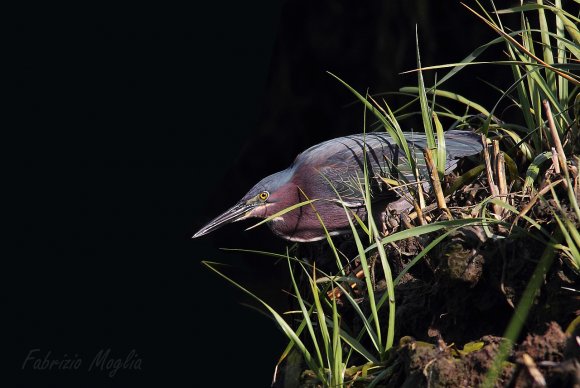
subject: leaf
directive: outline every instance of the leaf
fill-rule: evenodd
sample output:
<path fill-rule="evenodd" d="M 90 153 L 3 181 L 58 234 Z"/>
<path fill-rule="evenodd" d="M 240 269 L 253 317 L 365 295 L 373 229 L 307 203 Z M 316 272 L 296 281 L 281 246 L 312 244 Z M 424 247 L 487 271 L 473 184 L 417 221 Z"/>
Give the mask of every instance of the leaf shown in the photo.
<path fill-rule="evenodd" d="M 552 152 L 546 151 L 537 155 L 529 166 L 526 172 L 526 176 L 523 189 L 524 191 L 528 188 L 532 186 L 537 177 L 539 173 L 540 167 L 545 161 L 550 160 L 552 156 Z"/>
<path fill-rule="evenodd" d="M 465 356 L 473 352 L 480 350 L 485 346 L 484 342 L 478 341 L 474 342 L 470 342 L 465 344 L 462 350 L 457 349 L 457 351 L 458 355 Z"/>

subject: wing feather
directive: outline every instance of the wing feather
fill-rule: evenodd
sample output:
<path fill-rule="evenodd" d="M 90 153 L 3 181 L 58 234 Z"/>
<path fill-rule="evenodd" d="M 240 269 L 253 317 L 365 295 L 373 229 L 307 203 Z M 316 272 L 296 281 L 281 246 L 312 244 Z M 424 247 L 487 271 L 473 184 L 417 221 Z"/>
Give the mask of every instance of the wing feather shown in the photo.
<path fill-rule="evenodd" d="M 334 186 L 341 199 L 351 207 L 364 206 L 364 197 L 361 190 L 364 186 L 364 174 L 365 150 L 373 200 L 397 199 L 396 193 L 388 187 L 382 178 L 399 180 L 403 178 L 410 183 L 415 181 L 411 168 L 403 153 L 387 133 L 371 133 L 346 136 L 321 143 L 310 148 L 299 155 L 293 164 L 296 168 L 301 169 L 300 174 L 315 174 L 318 178 L 310 176 L 303 181 L 308 183 L 310 191 L 315 194 L 323 193 L 324 199 L 338 199 L 333 189 L 329 187 L 329 182 Z M 448 155 L 446 172 L 455 168 L 457 158 L 478 153 L 482 148 L 478 136 L 470 132 L 456 130 L 445 133 L 446 147 Z M 404 133 L 416 161 L 421 176 L 427 172 L 423 154 L 427 142 L 425 134 L 415 133 Z"/>

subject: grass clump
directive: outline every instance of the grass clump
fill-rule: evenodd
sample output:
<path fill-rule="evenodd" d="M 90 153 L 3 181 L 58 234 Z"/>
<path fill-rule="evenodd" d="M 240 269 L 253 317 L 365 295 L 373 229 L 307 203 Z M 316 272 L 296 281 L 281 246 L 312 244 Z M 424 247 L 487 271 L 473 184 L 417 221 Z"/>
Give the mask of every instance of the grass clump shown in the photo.
<path fill-rule="evenodd" d="M 494 6 L 466 9 L 498 35 L 473 51 L 459 63 L 422 67 L 417 37 L 417 84 L 400 90 L 410 102 L 394 112 L 384 100 L 361 94 L 334 75 L 364 105 L 365 129 L 367 112 L 374 117 L 380 130 L 387 131 L 406 157 L 415 181 L 391 180 L 393 191 L 405 186 L 415 209 L 385 230 L 377 226 L 373 216 L 363 222 L 342 203 L 352 231 L 352 238 L 338 242 L 327 234 L 333 266 L 303 260 L 295 249 L 281 256 L 288 262 L 292 298 L 296 309 L 281 314 L 218 269 L 215 263 L 204 264 L 256 299 L 290 340 L 275 369 L 299 367 L 297 382 L 300 386 L 399 386 L 405 384 L 434 385 L 505 386 L 519 382 L 564 384 L 574 378 L 553 366 L 570 360 L 564 351 L 547 365 L 527 344 L 541 337 L 557 348 L 578 333 L 572 302 L 577 297 L 580 268 L 579 150 L 579 46 L 578 17 L 563 9 L 559 1 L 554 4 L 539 2 L 499 10 Z M 492 87 L 501 96 L 491 108 L 444 89 L 446 82 L 461 71 L 476 71 L 484 66 L 504 66 L 512 82 L 506 90 Z M 474 130 L 481 134 L 485 147 L 480 161 L 463 169 L 463 174 L 444 175 L 446 150 L 441 119 L 453 119 L 453 127 Z M 417 156 L 405 139 L 400 121 L 419 114 L 429 145 L 425 159 L 431 167 L 431 188 L 425 192 L 417 162 Z M 486 48 L 503 44 L 506 57 L 494 62 L 477 62 Z M 374 214 L 368 172 L 366 168 L 359 189 L 364 196 L 368 214 Z M 495 114 L 506 104 L 516 107 L 518 114 L 506 122 Z M 520 27 L 509 30 L 502 22 L 503 15 L 519 14 Z M 444 71 L 445 75 L 426 87 L 423 72 Z M 316 199 L 296 205 L 316 207 Z M 445 106 L 450 101 L 460 105 L 460 109 Z"/>

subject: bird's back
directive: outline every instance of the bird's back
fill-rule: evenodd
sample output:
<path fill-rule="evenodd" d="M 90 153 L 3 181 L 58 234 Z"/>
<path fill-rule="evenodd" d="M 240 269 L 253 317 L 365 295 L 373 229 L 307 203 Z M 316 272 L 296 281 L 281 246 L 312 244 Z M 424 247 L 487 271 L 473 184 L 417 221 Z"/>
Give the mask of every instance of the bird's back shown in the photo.
<path fill-rule="evenodd" d="M 332 139 L 316 145 L 299 154 L 293 164 L 292 168 L 310 170 L 302 175 L 315 174 L 318 178 L 310 176 L 308 183 L 316 186 L 332 184 L 343 200 L 355 206 L 362 204 L 361 185 L 364 180 L 364 162 L 366 158 L 369 175 L 373 180 L 373 194 L 378 197 L 390 194 L 384 190 L 381 178 L 402 179 L 410 182 L 414 181 L 414 176 L 404 154 L 387 133 L 370 133 L 353 135 Z M 478 135 L 467 131 L 452 130 L 445 133 L 445 141 L 447 156 L 446 173 L 452 171 L 455 167 L 459 158 L 479 153 L 482 149 L 481 141 Z M 425 133 L 406 132 L 405 136 L 421 176 L 426 174 L 426 169 L 423 154 L 423 150 L 428 146 Z M 334 190 L 328 192 L 333 195 Z"/>

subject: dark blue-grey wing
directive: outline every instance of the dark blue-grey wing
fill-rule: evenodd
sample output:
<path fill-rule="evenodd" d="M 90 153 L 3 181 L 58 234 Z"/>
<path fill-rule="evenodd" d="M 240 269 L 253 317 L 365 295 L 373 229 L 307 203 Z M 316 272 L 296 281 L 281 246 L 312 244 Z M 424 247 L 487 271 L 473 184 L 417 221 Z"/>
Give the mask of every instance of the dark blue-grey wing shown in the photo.
<path fill-rule="evenodd" d="M 401 180 L 409 182 L 415 181 L 410 165 L 403 153 L 387 133 L 370 133 L 353 135 L 330 140 L 316 145 L 305 151 L 296 158 L 295 165 L 315 166 L 311 173 L 318 175 L 318 179 L 310 178 L 310 184 L 318 186 L 316 193 L 326 193 L 326 199 L 335 199 L 337 191 L 342 200 L 350 206 L 362 206 L 364 202 L 364 197 L 360 189 L 364 186 L 364 172 L 365 150 L 372 196 L 375 200 L 396 198 L 396 193 L 392 191 L 382 178 Z M 462 131 L 450 131 L 445 134 L 447 154 L 446 172 L 450 172 L 456 165 L 456 159 L 461 157 L 475 154 L 481 151 L 482 147 L 478 136 L 470 132 Z M 426 168 L 423 153 L 427 143 L 425 134 L 415 133 L 404 133 L 421 176 L 426 176 Z"/>
<path fill-rule="evenodd" d="M 379 133 L 346 136 L 331 140 L 317 145 L 303 152 L 297 159 L 295 163 L 317 166 L 318 179 L 310 180 L 316 185 L 332 185 L 342 200 L 350 206 L 360 206 L 365 203 L 360 189 L 364 186 L 364 172 L 365 154 L 373 198 L 389 197 L 395 197 L 394 193 L 389 191 L 380 177 L 392 177 L 394 165 L 400 164 L 400 150 L 387 134 Z M 327 199 L 336 199 L 336 193 L 331 188 Z"/>
<path fill-rule="evenodd" d="M 483 147 L 481 140 L 481 136 L 471 132 L 465 131 L 454 130 L 445 133 L 445 141 L 447 157 L 446 169 L 446 173 L 450 172 L 457 166 L 457 159 L 477 154 L 482 151 Z"/>

